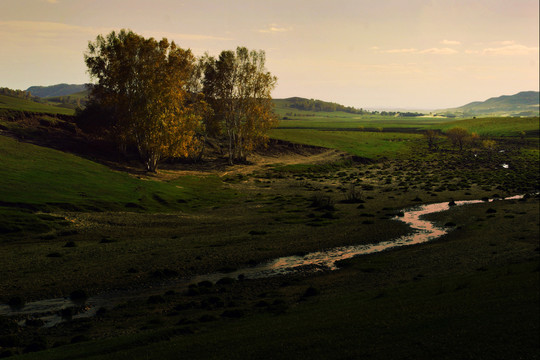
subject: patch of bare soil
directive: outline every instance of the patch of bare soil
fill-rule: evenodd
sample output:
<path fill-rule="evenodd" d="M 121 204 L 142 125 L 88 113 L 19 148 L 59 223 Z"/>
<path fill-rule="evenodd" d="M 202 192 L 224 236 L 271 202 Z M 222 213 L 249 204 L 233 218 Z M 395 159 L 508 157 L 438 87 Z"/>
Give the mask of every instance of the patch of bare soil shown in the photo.
<path fill-rule="evenodd" d="M 205 157 L 201 162 L 195 163 L 184 163 L 162 164 L 157 174 L 148 175 L 154 179 L 170 180 L 185 175 L 193 175 L 197 176 L 206 175 L 216 175 L 220 176 L 242 174 L 250 174 L 264 169 L 271 165 L 320 164 L 336 161 L 348 155 L 338 150 L 324 148 L 290 143 L 282 141 L 272 140 L 267 148 L 258 150 L 249 156 L 246 163 L 232 165 L 228 165 L 226 155 L 222 155 L 216 152 Z"/>

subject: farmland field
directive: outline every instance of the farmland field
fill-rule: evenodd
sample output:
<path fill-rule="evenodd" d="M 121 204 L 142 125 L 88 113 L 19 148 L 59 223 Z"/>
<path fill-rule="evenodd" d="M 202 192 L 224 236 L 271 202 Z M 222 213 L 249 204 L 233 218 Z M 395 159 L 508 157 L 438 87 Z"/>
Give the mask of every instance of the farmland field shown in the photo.
<path fill-rule="evenodd" d="M 272 352 L 279 358 L 419 358 L 535 358 L 539 346 L 538 271 L 539 202 L 538 119 L 471 119 L 452 122 L 438 118 L 397 118 L 299 112 L 270 132 L 273 141 L 250 158 L 252 163 L 230 166 L 218 152 L 210 154 L 201 163 L 169 162 L 156 174 L 143 173 L 136 161 L 116 159 L 87 147 L 67 147 L 71 140 L 85 145 L 85 138 L 56 126 L 56 120 L 47 118 L 3 122 L 10 126 L 0 134 L 0 258 L 0 302 L 23 305 L 37 300 L 65 298 L 81 293 L 90 299 L 118 297 L 95 308 L 72 304 L 52 314 L 63 321 L 47 328 L 38 313 L 0 315 L 0 354 L 25 359 L 115 359 L 176 358 L 261 358 Z M 293 275 L 254 279 L 230 275 L 282 256 L 297 256 L 341 246 L 376 243 L 409 234 L 411 228 L 394 218 L 417 204 L 506 197 L 526 193 L 525 199 L 488 202 L 458 207 L 429 216 L 438 226 L 450 230 L 446 236 L 428 243 L 353 258 L 341 263 L 337 271 L 309 266 Z M 480 139 L 458 150 L 442 132 L 456 126 L 480 133 Z M 441 129 L 436 149 L 428 149 L 424 129 Z M 94 317 L 76 318 L 89 309 L 97 313 Z M 494 147 L 483 147 L 482 140 L 494 140 Z M 42 136 L 52 136 L 55 142 L 44 142 Z M 216 281 L 201 280 L 210 273 Z"/>

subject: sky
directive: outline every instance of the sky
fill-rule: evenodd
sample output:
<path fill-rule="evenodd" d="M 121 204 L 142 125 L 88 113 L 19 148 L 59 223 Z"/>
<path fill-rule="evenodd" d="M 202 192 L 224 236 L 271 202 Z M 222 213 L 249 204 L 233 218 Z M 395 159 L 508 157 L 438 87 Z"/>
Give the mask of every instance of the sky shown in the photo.
<path fill-rule="evenodd" d="M 190 48 L 197 57 L 207 53 L 212 55 L 241 46 L 266 51 L 266 68 L 279 79 L 272 97 L 283 98 L 295 96 L 318 99 L 366 109 L 438 109 L 461 106 L 472 101 L 481 101 L 492 97 L 539 89 L 539 0 L 159 0 L 0 0 L 0 86 L 24 90 L 33 85 L 78 84 L 91 82 L 83 58 L 89 42 L 114 30 L 129 29 L 143 36 L 173 40 L 182 48 Z"/>

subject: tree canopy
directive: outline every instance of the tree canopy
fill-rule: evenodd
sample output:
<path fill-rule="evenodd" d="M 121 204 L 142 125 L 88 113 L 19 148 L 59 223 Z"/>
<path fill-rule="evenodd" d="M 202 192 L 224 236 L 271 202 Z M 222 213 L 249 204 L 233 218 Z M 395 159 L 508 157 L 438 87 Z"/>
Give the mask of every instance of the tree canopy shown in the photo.
<path fill-rule="evenodd" d="M 186 157 L 202 151 L 205 136 L 225 137 L 227 141 L 229 163 L 245 160 L 248 153 L 261 144 L 266 144 L 268 130 L 277 125 L 270 94 L 278 80 L 265 69 L 265 51 L 251 51 L 244 47 L 239 47 L 234 51 L 223 51 L 217 59 L 208 55 L 198 59 L 189 50 L 185 50 L 164 38 L 159 41 L 152 38 L 147 39 L 128 30 L 122 30 L 105 36 L 99 35 L 94 42 L 89 42 L 85 60 L 90 76 L 97 81 L 91 88 L 90 100 L 85 110 L 78 115 L 81 128 L 107 136 L 111 139 L 124 151 L 127 147 L 136 146 L 147 171 L 155 171 L 160 160 L 167 157 Z"/>
<path fill-rule="evenodd" d="M 273 104 L 271 100 L 271 93 L 278 79 L 265 69 L 265 51 L 250 51 L 244 47 L 239 47 L 234 51 L 224 51 L 216 58 L 207 56 L 204 60 L 203 92 L 215 111 L 209 127 L 226 133 L 228 141 L 229 164 L 233 164 L 236 161 L 245 161 L 247 153 L 267 140 L 266 133 L 269 129 L 277 125 L 278 120 L 273 111 Z"/>
<path fill-rule="evenodd" d="M 94 42 L 89 43 L 85 59 L 90 75 L 98 81 L 91 90 L 89 109 L 99 108 L 110 114 L 101 130 L 111 136 L 123 150 L 130 144 L 136 145 L 140 156 L 148 171 L 156 171 L 160 159 L 171 156 L 187 156 L 198 144 L 196 134 L 202 123 L 202 117 L 205 107 L 202 97 L 189 91 L 196 66 L 196 59 L 190 51 L 179 48 L 176 44 L 165 39 L 158 41 L 152 38 L 147 39 L 130 31 L 122 30 L 117 33 L 113 31 L 105 37 L 99 35 Z"/>

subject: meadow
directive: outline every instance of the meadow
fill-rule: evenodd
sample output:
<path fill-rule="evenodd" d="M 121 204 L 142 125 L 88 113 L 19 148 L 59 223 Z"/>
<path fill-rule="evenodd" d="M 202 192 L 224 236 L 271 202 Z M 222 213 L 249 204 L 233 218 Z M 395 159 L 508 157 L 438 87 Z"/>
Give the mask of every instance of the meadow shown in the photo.
<path fill-rule="evenodd" d="M 271 147 L 256 154 L 252 164 L 229 167 L 215 153 L 199 164 L 169 163 L 156 175 L 142 173 L 132 162 L 118 162 L 94 153 L 68 152 L 31 143 L 52 125 L 42 122 L 32 131 L 13 121 L 0 136 L 0 190 L 0 258 L 0 300 L 5 303 L 68 296 L 77 290 L 89 296 L 120 289 L 137 294 L 100 309 L 95 317 L 75 319 L 79 306 L 66 311 L 65 321 L 51 328 L 41 327 L 37 316 L 0 317 L 0 355 L 26 359 L 64 359 L 231 358 L 361 358 L 390 359 L 537 358 L 540 345 L 539 279 L 538 118 L 465 119 L 364 117 L 345 113 L 314 113 L 278 108 L 278 114 L 289 117 L 271 132 Z M 337 271 L 305 271 L 294 275 L 257 279 L 230 278 L 230 272 L 279 257 L 353 244 L 374 243 L 410 233 L 408 226 L 392 219 L 404 209 L 418 204 L 467 199 L 495 198 L 528 193 L 528 198 L 462 206 L 429 217 L 440 226 L 453 229 L 442 238 L 422 245 L 405 247 L 346 260 Z M 430 151 L 421 130 L 461 126 L 497 143 L 495 150 L 471 143 L 461 152 L 441 135 L 437 151 Z M 189 280 L 198 275 L 218 272 L 219 282 Z"/>
<path fill-rule="evenodd" d="M 40 103 L 19 98 L 4 95 L 0 95 L 0 112 L 9 110 L 34 112 L 41 113 L 59 114 L 72 115 L 75 113 L 74 109 L 63 108 L 53 105 Z"/>

